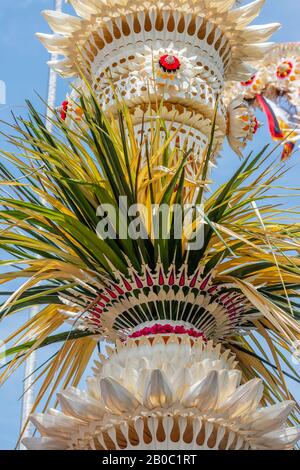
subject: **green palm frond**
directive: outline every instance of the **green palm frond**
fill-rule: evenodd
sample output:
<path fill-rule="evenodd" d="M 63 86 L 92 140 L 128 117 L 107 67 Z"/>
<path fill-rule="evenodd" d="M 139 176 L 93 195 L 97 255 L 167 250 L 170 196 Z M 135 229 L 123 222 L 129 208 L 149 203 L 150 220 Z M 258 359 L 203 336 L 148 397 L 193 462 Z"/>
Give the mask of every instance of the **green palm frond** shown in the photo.
<path fill-rule="evenodd" d="M 16 120 L 6 138 L 17 149 L 16 153 L 2 152 L 2 157 L 16 169 L 13 173 L 1 164 L 1 220 L 0 247 L 8 256 L 3 262 L 0 283 L 6 287 L 2 293 L 6 298 L 0 314 L 3 320 L 35 305 L 42 307 L 37 314 L 8 338 L 7 366 L 2 369 L 0 380 L 5 380 L 23 363 L 33 350 L 51 344 L 58 344 L 59 350 L 39 371 L 37 380 L 43 376 L 44 381 L 36 401 L 35 409 L 48 392 L 47 404 L 58 386 L 77 385 L 97 344 L 93 334 L 77 330 L 75 323 L 69 331 L 65 325 L 67 308 L 60 299 L 62 293 L 72 289 L 90 296 L 85 284 L 87 277 L 95 277 L 103 283 L 114 276 L 114 269 L 125 275 L 131 265 L 138 273 L 145 263 L 152 269 L 160 259 L 166 271 L 173 262 L 178 269 L 184 262 L 193 273 L 201 263 L 209 273 L 214 268 L 216 282 L 228 282 L 247 297 L 254 311 L 263 314 L 256 322 L 257 331 L 250 337 L 234 337 L 225 344 L 237 355 L 245 379 L 260 375 L 266 383 L 265 400 L 272 402 L 277 399 L 290 396 L 282 369 L 299 381 L 297 375 L 286 359 L 292 348 L 292 342 L 300 339 L 300 312 L 299 293 L 300 283 L 299 238 L 300 226 L 297 209 L 282 209 L 280 196 L 273 195 L 273 190 L 280 187 L 280 179 L 286 170 L 273 162 L 272 152 L 266 147 L 257 155 L 245 158 L 229 180 L 210 194 L 206 190 L 209 183 L 208 165 L 213 149 L 214 127 L 197 181 L 191 182 L 186 176 L 186 164 L 191 151 L 186 145 L 181 149 L 176 146 L 176 132 L 168 131 L 159 114 L 153 120 L 150 134 L 141 136 L 140 142 L 135 138 L 130 113 L 121 103 L 117 118 L 104 115 L 95 98 L 82 96 L 80 102 L 85 118 L 69 127 L 56 116 L 51 121 L 55 131 L 49 133 L 42 118 L 28 102 L 29 118 Z M 195 201 L 195 195 L 205 206 L 204 246 L 198 251 L 189 251 L 185 236 L 180 240 L 151 237 L 151 218 L 145 228 L 150 236 L 146 239 L 100 239 L 96 232 L 99 219 L 96 212 L 99 205 L 110 204 L 117 212 L 122 225 L 118 227 L 111 218 L 111 226 L 117 234 L 133 220 L 119 204 L 120 197 L 127 197 L 129 204 L 143 204 L 149 208 L 152 203 L 174 205 Z M 19 287 L 9 294 L 8 287 L 13 280 Z M 171 235 L 174 219 L 170 215 L 168 228 Z M 298 194 L 298 189 L 281 188 L 289 193 Z M 269 345 L 269 354 L 265 353 L 262 343 Z M 165 139 L 157 138 L 163 128 Z M 194 228 L 200 222 L 193 220 Z"/>

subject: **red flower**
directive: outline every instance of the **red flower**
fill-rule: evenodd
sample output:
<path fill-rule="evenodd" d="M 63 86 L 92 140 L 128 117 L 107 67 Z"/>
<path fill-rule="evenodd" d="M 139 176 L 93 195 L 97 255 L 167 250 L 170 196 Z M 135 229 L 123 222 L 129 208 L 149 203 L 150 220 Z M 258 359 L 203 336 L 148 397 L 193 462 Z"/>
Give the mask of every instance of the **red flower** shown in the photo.
<path fill-rule="evenodd" d="M 187 330 L 183 327 L 185 326 L 177 325 L 175 328 L 174 332 L 178 334 L 184 334 L 186 331 Z"/>
<path fill-rule="evenodd" d="M 292 73 L 293 69 L 293 63 L 290 61 L 285 61 L 281 63 L 277 68 L 276 74 L 279 79 L 284 79 L 290 75 Z"/>
<path fill-rule="evenodd" d="M 67 100 L 63 101 L 61 106 L 60 115 L 62 120 L 65 120 L 67 116 L 68 104 L 69 104 Z"/>
<path fill-rule="evenodd" d="M 152 334 L 152 331 L 150 327 L 146 327 L 141 331 L 145 332 L 142 334 L 147 335 Z"/>
<path fill-rule="evenodd" d="M 190 329 L 186 331 L 187 334 L 192 337 L 196 337 L 197 333 L 195 330 L 191 329 Z"/>
<path fill-rule="evenodd" d="M 159 64 L 165 72 L 174 72 L 178 70 L 181 66 L 181 64 L 179 60 L 176 56 L 167 54 L 164 55 L 159 58 Z"/>
<path fill-rule="evenodd" d="M 254 123 L 253 134 L 255 135 L 260 125 L 259 122 L 255 116 L 253 117 Z"/>
<path fill-rule="evenodd" d="M 156 324 L 154 330 L 155 328 L 156 333 L 164 333 L 164 326 L 159 324 Z"/>
<path fill-rule="evenodd" d="M 167 324 L 165 325 L 164 326 L 164 332 L 166 333 L 170 333 L 174 332 L 174 327 L 171 326 L 173 325 Z"/>
<path fill-rule="evenodd" d="M 256 77 L 256 75 L 252 76 L 248 81 L 241 82 L 241 85 L 247 87 L 245 86 L 250 86 L 254 81 Z"/>
<path fill-rule="evenodd" d="M 142 331 L 138 331 L 133 333 L 130 335 L 130 337 L 135 338 L 142 336 Z"/>
<path fill-rule="evenodd" d="M 208 341 L 207 340 L 203 332 L 197 332 L 194 328 L 186 329 L 183 325 L 178 325 L 174 327 L 170 324 L 163 325 L 159 324 L 156 324 L 150 327 L 145 327 L 142 329 L 129 335 L 129 338 L 137 338 L 142 336 L 146 336 L 158 334 L 168 334 L 172 333 L 179 334 L 187 334 L 191 337 L 196 338 L 202 337 L 204 341 Z"/>

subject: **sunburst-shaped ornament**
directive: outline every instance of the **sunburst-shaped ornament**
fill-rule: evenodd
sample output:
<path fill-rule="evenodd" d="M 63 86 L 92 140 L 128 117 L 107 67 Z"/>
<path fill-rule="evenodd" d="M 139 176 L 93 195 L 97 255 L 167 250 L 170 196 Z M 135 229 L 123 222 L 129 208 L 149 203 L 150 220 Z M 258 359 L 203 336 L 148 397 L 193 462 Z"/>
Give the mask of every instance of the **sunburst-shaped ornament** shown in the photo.
<path fill-rule="evenodd" d="M 93 376 L 87 379 L 87 391 L 70 388 L 61 392 L 57 397 L 62 411 L 51 409 L 48 413 L 31 415 L 31 420 L 40 433 L 41 437 L 26 438 L 23 442 L 28 449 L 35 450 L 172 450 L 291 450 L 300 436 L 300 430 L 296 427 L 287 427 L 286 422 L 295 405 L 291 400 L 268 407 L 260 406 L 264 386 L 259 378 L 241 383 L 242 374 L 236 367 L 235 357 L 227 350 L 221 350 L 220 345 L 215 347 L 212 342 L 204 343 L 201 338 L 193 339 L 172 335 L 168 338 L 159 334 L 153 339 L 138 339 L 119 344 L 113 351 L 108 350 L 109 358 L 100 355 L 102 363 L 96 362 Z"/>
<path fill-rule="evenodd" d="M 155 49 L 151 49 L 147 45 L 143 54 L 139 54 L 140 64 L 141 70 L 136 72 L 146 78 L 147 82 L 150 83 L 153 89 L 157 89 L 165 95 L 177 94 L 179 92 L 188 92 L 192 93 L 197 91 L 196 84 L 197 79 L 201 81 L 200 74 L 202 68 L 196 65 L 197 56 L 188 57 L 187 47 L 179 50 L 174 47 L 172 42 L 168 48 L 164 48 L 160 46 Z"/>

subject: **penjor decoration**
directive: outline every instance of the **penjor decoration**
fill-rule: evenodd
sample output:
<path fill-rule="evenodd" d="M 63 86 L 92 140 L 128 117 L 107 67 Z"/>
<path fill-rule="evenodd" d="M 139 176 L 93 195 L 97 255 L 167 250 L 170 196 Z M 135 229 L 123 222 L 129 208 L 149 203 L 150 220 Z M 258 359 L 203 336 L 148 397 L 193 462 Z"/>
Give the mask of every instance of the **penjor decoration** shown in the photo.
<path fill-rule="evenodd" d="M 282 142 L 283 147 L 282 156 L 282 160 L 285 160 L 291 156 L 300 138 L 299 125 L 300 99 L 299 100 L 300 78 L 300 43 L 288 43 L 277 45 L 263 60 L 259 62 L 258 70 L 248 81 L 239 83 L 229 82 L 226 84 L 225 95 L 225 100 L 229 101 L 238 94 L 254 111 L 258 107 L 265 113 L 268 123 L 271 136 L 275 141 Z M 230 142 L 233 149 L 237 150 L 238 146 L 236 142 Z"/>
<path fill-rule="evenodd" d="M 41 311 L 6 340 L 15 341 L 7 351 L 12 358 L 0 376 L 2 382 L 37 348 L 63 342 L 59 350 L 40 368 L 44 381 L 30 418 L 40 434 L 23 440 L 27 449 L 96 450 L 144 449 L 231 450 L 292 450 L 300 438 L 297 415 L 299 407 L 286 386 L 284 375 L 300 380 L 281 366 L 300 339 L 299 317 L 300 264 L 298 259 L 300 223 L 290 226 L 275 204 L 260 204 L 280 176 L 271 163 L 265 167 L 265 151 L 245 158 L 230 179 L 209 195 L 210 172 L 226 137 L 238 156 L 260 128 L 253 109 L 259 106 L 267 113 L 272 136 L 284 142 L 284 159 L 294 150 L 298 135 L 279 103 L 283 98 L 297 108 L 299 64 L 297 45 L 275 46 L 267 41 L 280 25 L 251 26 L 265 2 L 261 0 L 237 7 L 235 0 L 163 1 L 70 0 L 77 16 L 49 11 L 42 12 L 54 34 L 37 34 L 48 51 L 64 57 L 48 64 L 65 77 L 74 78 L 72 90 L 51 119 L 55 132 L 50 133 L 39 115 L 29 103 L 30 119 L 16 121 L 17 137 L 9 136 L 10 142 L 18 146 L 26 158 L 5 154 L 26 177 L 27 184 L 19 184 L 5 167 L 0 170 L 13 189 L 11 197 L 2 197 L 1 219 L 4 226 L 0 245 L 8 254 L 12 268 L 1 276 L 3 284 L 20 278 L 20 288 L 8 295 L 0 311 L 4 318 L 32 305 L 41 305 Z M 99 343 L 106 341 L 106 354 L 99 354 L 85 392 L 79 390 L 79 382 Z M 156 230 L 155 222 L 164 208 L 162 219 L 166 231 Z M 47 405 L 41 414 L 35 411 L 48 390 Z M 59 409 L 47 406 L 56 392 Z M 191 249 L 191 234 L 202 243 Z M 191 210 L 198 206 L 204 207 L 202 216 Z M 182 210 L 179 220 L 175 215 L 175 208 Z"/>

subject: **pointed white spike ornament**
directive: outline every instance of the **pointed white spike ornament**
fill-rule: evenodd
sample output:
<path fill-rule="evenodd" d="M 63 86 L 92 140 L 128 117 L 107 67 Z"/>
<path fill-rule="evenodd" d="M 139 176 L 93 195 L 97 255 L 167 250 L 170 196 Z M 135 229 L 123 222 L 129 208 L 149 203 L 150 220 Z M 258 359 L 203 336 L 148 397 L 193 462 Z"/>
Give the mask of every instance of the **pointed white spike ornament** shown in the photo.
<path fill-rule="evenodd" d="M 41 436 L 23 440 L 28 449 L 92 449 L 96 450 L 143 449 L 184 449 L 191 450 L 214 449 L 291 449 L 300 437 L 300 429 L 287 427 L 286 421 L 295 404 L 289 401 L 265 408 L 260 405 L 264 386 L 259 378 L 245 383 L 234 357 L 221 345 L 230 337 L 244 334 L 255 327 L 254 321 L 260 313 L 235 285 L 218 283 L 213 272 L 207 273 L 202 265 L 191 275 L 184 265 L 178 273 L 172 264 L 167 271 L 159 262 L 154 271 L 144 265 L 139 272 L 129 267 L 127 277 L 115 271 L 110 279 L 96 274 L 79 283 L 84 289 L 71 289 L 61 294 L 61 301 L 70 307 L 69 315 L 76 327 L 102 336 L 117 345 L 107 358 L 100 356 L 102 363 L 95 362 L 94 375 L 88 379 L 86 393 L 72 387 L 57 394 L 61 411 L 51 410 L 45 414 L 37 414 L 31 417 Z M 223 98 L 224 84 L 229 80 L 249 80 L 254 72 L 251 64 L 262 58 L 272 45 L 265 43 L 279 25 L 249 26 L 259 13 L 265 0 L 259 0 L 235 9 L 235 0 L 160 1 L 148 0 L 143 4 L 135 0 L 70 0 L 78 16 L 43 12 L 55 35 L 38 34 L 39 38 L 49 51 L 64 56 L 62 60 L 52 61 L 49 65 L 64 76 L 77 78 L 76 89 L 86 94 L 89 90 L 77 69 L 82 70 L 89 85 L 104 109 L 114 114 L 117 108 L 112 84 L 126 103 L 138 134 L 144 119 L 146 132 L 151 130 L 149 122 L 157 111 L 173 129 L 180 129 L 179 138 L 194 146 L 194 163 L 201 160 L 208 145 L 215 108 L 216 112 L 215 154 L 221 146 L 226 135 L 238 153 L 257 128 L 257 123 L 247 103 L 238 98 L 226 108 Z M 73 91 L 71 96 L 62 109 L 62 118 L 70 122 L 84 118 Z"/>
<path fill-rule="evenodd" d="M 188 276 L 184 266 L 179 273 L 175 273 L 175 268 L 172 264 L 166 274 L 161 264 L 155 271 L 151 271 L 149 267 L 144 265 L 144 274 L 136 272 L 133 268 L 129 269 L 129 274 L 126 278 L 118 272 L 114 272 L 114 281 L 106 280 L 105 287 L 96 279 L 89 279 L 85 285 L 86 289 L 91 291 L 91 295 L 67 291 L 60 296 L 61 301 L 72 308 L 69 314 L 64 310 L 65 314 L 70 316 L 70 321 L 79 329 L 88 331 L 105 336 L 110 341 L 123 340 L 164 333 L 186 334 L 193 338 L 211 339 L 217 342 L 237 334 L 242 335 L 254 327 L 253 321 L 261 315 L 249 302 L 242 293 L 228 283 L 220 284 L 215 283 L 213 273 L 203 274 L 204 267 L 199 267 L 196 272 Z M 151 308 L 147 307 L 151 301 Z"/>
<path fill-rule="evenodd" d="M 95 368 L 94 377 L 87 380 L 88 390 L 84 393 L 72 388 L 58 395 L 62 411 L 51 410 L 46 414 L 37 414 L 31 418 L 41 435 L 40 438 L 25 439 L 25 444 L 29 449 L 136 450 L 166 449 L 213 450 L 250 450 L 291 449 L 300 437 L 300 429 L 286 427 L 285 423 L 295 404 L 289 401 L 265 408 L 260 407 L 263 387 L 260 379 L 254 379 L 241 385 L 241 373 L 235 367 L 234 357 L 217 347 L 200 339 L 193 340 L 181 335 L 164 334 L 148 339 L 129 340 L 119 346 L 102 365 Z"/>

